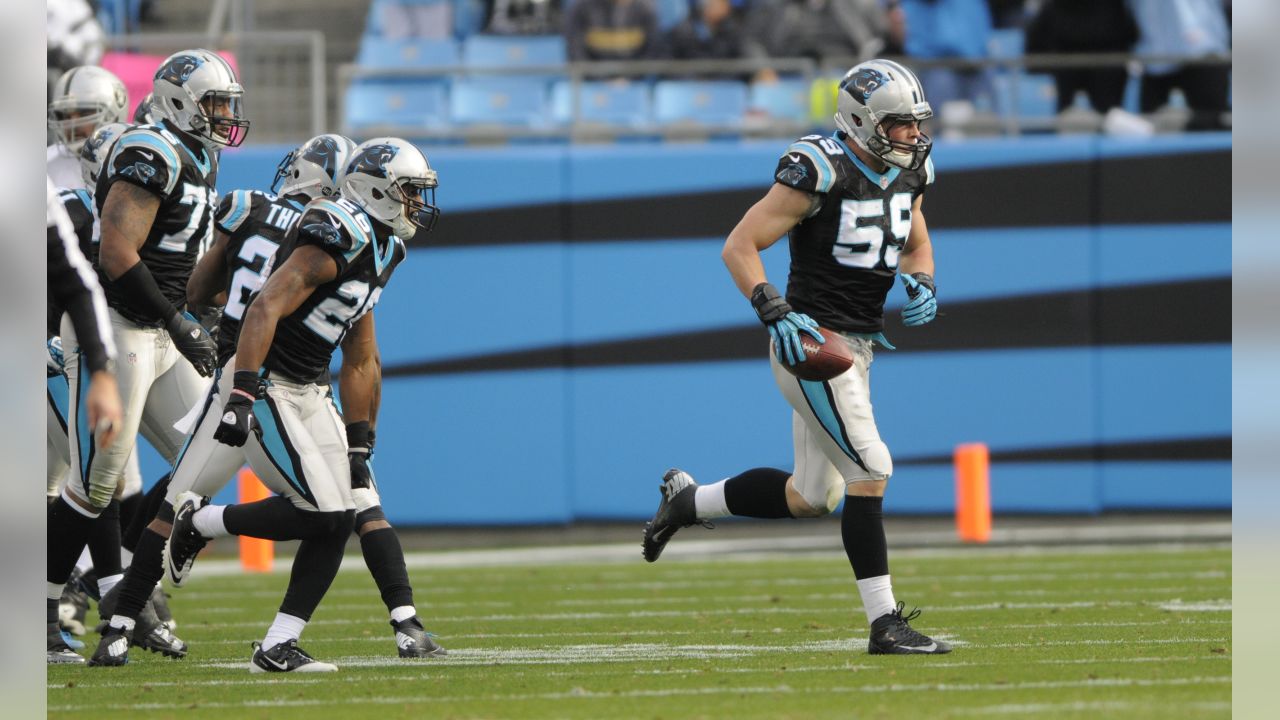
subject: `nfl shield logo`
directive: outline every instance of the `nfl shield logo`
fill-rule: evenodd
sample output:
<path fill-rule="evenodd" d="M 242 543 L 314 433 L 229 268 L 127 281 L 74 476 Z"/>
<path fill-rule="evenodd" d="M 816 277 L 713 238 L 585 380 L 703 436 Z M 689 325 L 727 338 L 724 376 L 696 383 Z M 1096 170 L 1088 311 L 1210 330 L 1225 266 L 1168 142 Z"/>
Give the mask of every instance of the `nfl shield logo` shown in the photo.
<path fill-rule="evenodd" d="M 129 352 L 127 356 L 127 362 L 131 365 L 136 365 L 137 361 L 137 355 L 133 352 Z"/>
<path fill-rule="evenodd" d="M 889 179 L 886 177 L 880 177 L 879 183 L 882 189 L 886 189 L 889 183 Z"/>

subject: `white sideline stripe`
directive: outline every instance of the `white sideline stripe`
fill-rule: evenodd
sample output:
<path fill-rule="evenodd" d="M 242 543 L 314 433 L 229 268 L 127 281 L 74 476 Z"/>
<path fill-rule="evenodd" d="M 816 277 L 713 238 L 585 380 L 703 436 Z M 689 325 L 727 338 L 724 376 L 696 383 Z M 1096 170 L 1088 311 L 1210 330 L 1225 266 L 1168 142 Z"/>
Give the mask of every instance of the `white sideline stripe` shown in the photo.
<path fill-rule="evenodd" d="M 1103 702 L 1086 702 L 1079 701 L 1068 703 L 1005 704 L 951 709 L 951 713 L 968 715 L 973 714 L 1008 714 L 1021 715 L 1039 713 L 1047 713 L 1126 710 L 1151 710 L 1153 705 L 1150 701 L 1142 702 L 1109 701 Z M 1179 710 L 1189 709 L 1210 712 L 1230 711 L 1231 702 L 1200 701 L 1202 702 L 1179 702 L 1177 706 Z"/>
<path fill-rule="evenodd" d="M 1219 546 L 1184 542 L 1198 540 L 1230 542 L 1231 522 L 1185 524 L 1171 523 L 1117 528 L 1107 527 L 994 529 L 993 536 L 996 547 L 957 548 L 954 533 L 947 531 L 914 533 L 912 541 L 929 540 L 941 546 L 936 548 L 903 548 L 894 551 L 895 558 L 930 557 L 987 557 L 1088 553 L 1109 554 L 1134 551 L 1131 547 L 1070 544 L 1084 542 L 1169 541 L 1142 550 L 1210 549 Z M 410 569 L 464 568 L 629 562 L 640 563 L 639 542 L 407 553 L 405 562 Z M 843 549 L 838 532 L 832 536 L 774 536 L 746 539 L 682 539 L 664 551 L 664 561 L 683 559 L 752 562 L 763 557 L 777 559 L 782 552 L 789 559 L 804 551 L 834 551 Z M 194 577 L 242 574 L 238 560 L 210 560 L 195 564 Z M 357 554 L 345 556 L 341 569 L 347 572 L 368 572 L 362 558 Z M 998 546 L 1002 543 L 1055 542 L 1054 546 L 1025 548 Z M 287 572 L 293 558 L 279 558 L 273 563 L 274 572 Z"/>
<path fill-rule="evenodd" d="M 602 699 L 740 694 L 788 694 L 811 691 L 804 689 L 796 690 L 787 685 L 743 687 L 705 687 L 701 688 L 596 692 L 578 688 L 565 692 L 475 696 L 443 696 L 427 697 L 422 694 L 398 697 L 349 697 L 303 700 L 246 700 L 238 702 L 199 702 L 199 708 L 236 708 L 321 706 L 351 704 L 406 704 L 480 702 L 516 702 L 534 700 Z M 1196 676 L 1180 678 L 1154 679 L 1107 679 L 989 684 L 961 684 L 939 683 L 904 685 L 900 684 L 826 688 L 824 692 L 847 693 L 1013 691 L 1039 689 L 1181 686 L 1231 682 L 1231 676 Z M 191 707 L 191 702 L 183 703 L 77 704 L 49 706 L 48 711 L 72 711 L 86 709 L 112 709 L 171 710 Z M 247 663 L 241 663 L 239 667 L 247 669 Z"/>
<path fill-rule="evenodd" d="M 398 674 L 377 674 L 341 675 L 318 678 L 301 675 L 290 675 L 254 677 L 252 681 L 239 680 L 131 681 L 85 682 L 77 679 L 71 688 L 65 683 L 47 683 L 48 690 L 72 690 L 94 688 L 135 688 L 141 685 L 152 687 L 217 686 L 230 685 L 244 687 L 259 682 L 266 684 L 322 684 L 334 682 L 368 682 L 372 680 L 400 680 L 421 679 L 443 681 L 446 677 L 437 672 L 414 675 Z M 1110 658 L 1051 659 L 1030 660 L 1024 659 L 991 662 L 967 662 L 921 661 L 912 663 L 912 668 L 942 668 L 1021 666 L 1026 665 L 1083 665 L 1175 662 L 1206 659 L 1229 660 L 1228 655 L 1215 655 L 1208 658 L 1196 655 L 1126 658 L 1122 659 Z M 601 677 L 623 673 L 641 675 L 690 675 L 689 669 L 649 669 L 615 668 L 603 664 L 602 671 L 585 672 L 581 670 L 539 672 L 538 677 Z M 815 666 L 788 666 L 782 671 L 788 673 L 841 672 L 853 670 L 883 670 L 885 665 L 844 663 Z M 715 673 L 751 674 L 780 672 L 777 668 L 737 668 L 718 668 Z M 424 661 L 408 660 L 386 666 L 406 670 L 420 670 L 437 662 L 433 659 Z M 504 677 L 525 677 L 526 672 L 504 673 Z"/>
<path fill-rule="evenodd" d="M 1232 604 L 1230 600 L 1217 600 L 1186 602 L 1176 599 L 1168 602 L 1156 604 L 1158 608 L 1169 611 L 1186 612 L 1232 612 Z"/>

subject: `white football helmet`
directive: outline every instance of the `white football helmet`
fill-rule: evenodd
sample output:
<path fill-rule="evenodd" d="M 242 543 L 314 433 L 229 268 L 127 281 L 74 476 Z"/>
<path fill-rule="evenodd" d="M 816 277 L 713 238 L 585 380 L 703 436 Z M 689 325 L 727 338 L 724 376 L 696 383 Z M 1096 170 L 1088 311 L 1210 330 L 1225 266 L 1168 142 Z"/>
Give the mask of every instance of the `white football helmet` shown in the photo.
<path fill-rule="evenodd" d="M 79 154 L 82 176 L 90 193 L 94 192 L 102 166 L 106 161 L 115 142 L 129 126 L 123 123 L 109 123 L 99 127 L 83 144 Z"/>
<path fill-rule="evenodd" d="M 430 166 L 424 154 L 408 141 L 393 136 L 370 139 L 356 147 L 348 164 L 342 184 L 343 196 L 360 206 L 371 216 L 390 227 L 395 235 L 407 240 L 419 229 L 431 231 L 440 213 L 434 202 L 435 189 L 438 184 L 437 174 Z"/>
<path fill-rule="evenodd" d="M 152 113 L 152 107 L 153 93 L 148 93 L 139 103 L 135 109 L 133 119 L 133 124 L 150 125 L 155 124 L 156 120 Z"/>
<path fill-rule="evenodd" d="M 835 119 L 836 127 L 851 137 L 858 146 L 896 167 L 913 170 L 923 166 L 931 149 L 931 139 L 922 133 L 914 144 L 889 140 L 888 130 L 894 123 L 916 121 L 921 122 L 933 116 L 933 111 L 925 98 L 923 89 L 916 75 L 904 66 L 890 60 L 876 59 L 857 64 L 840 81 Z"/>
<path fill-rule="evenodd" d="M 313 138 L 289 153 L 278 166 L 271 188 L 272 192 L 282 196 L 304 194 L 312 199 L 337 195 L 340 191 L 343 175 L 356 147 L 355 143 L 347 137 L 336 134 L 325 134 Z"/>
<path fill-rule="evenodd" d="M 86 139 L 100 126 L 107 123 L 125 122 L 128 100 L 125 86 L 119 78 L 109 71 L 97 66 L 79 66 L 66 71 L 55 83 L 52 100 L 48 107 L 48 125 L 60 144 L 73 154 L 79 152 Z"/>
<path fill-rule="evenodd" d="M 198 138 L 210 150 L 239 146 L 244 140 L 250 124 L 243 116 L 244 91 L 229 63 L 215 53 L 202 49 L 180 51 L 170 56 L 161 64 L 154 77 L 150 113 L 155 120 L 166 119 L 179 130 Z"/>

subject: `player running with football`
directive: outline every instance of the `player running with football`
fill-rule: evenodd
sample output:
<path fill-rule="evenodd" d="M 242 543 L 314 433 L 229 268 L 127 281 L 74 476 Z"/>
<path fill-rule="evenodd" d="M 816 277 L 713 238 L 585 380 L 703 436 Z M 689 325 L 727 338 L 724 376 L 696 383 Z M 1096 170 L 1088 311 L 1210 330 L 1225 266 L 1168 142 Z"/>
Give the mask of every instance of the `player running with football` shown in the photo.
<path fill-rule="evenodd" d="M 832 513 L 844 497 L 841 534 L 871 630 L 868 651 L 873 654 L 936 654 L 950 652 L 950 645 L 917 632 L 908 624 L 920 611 L 904 616 L 891 588 L 882 511 L 883 494 L 893 468 L 889 450 L 879 436 L 870 403 L 869 375 L 874 340 L 892 349 L 883 335 L 883 305 L 896 276 L 900 275 L 910 299 L 902 313 L 907 326 L 923 325 L 936 317 L 933 253 L 921 205 L 924 193 L 934 179 L 930 141 L 920 124 L 933 115 L 918 79 L 910 70 L 891 60 L 872 60 L 853 67 L 840 83 L 834 136 L 810 135 L 792 144 L 778 163 L 771 190 L 748 211 L 726 240 L 722 257 L 739 290 L 749 299 L 772 339 L 770 359 L 775 380 L 793 410 L 794 471 L 758 467 L 714 484 L 700 486 L 685 472 L 673 468 L 663 477 L 661 504 L 644 532 L 643 551 L 646 561 L 655 562 L 677 529 L 731 515 L 764 518 L 815 517 Z M 820 342 L 848 342 L 855 352 L 852 368 L 824 382 L 800 380 L 784 367 L 805 361 L 801 332 Z M 791 267 L 785 299 L 767 280 L 759 253 L 789 232 Z M 843 337 L 823 337 L 818 326 L 839 332 Z"/>
<path fill-rule="evenodd" d="M 217 233 L 213 246 L 197 265 L 188 284 L 188 299 L 192 305 L 206 305 L 225 295 L 218 336 L 220 370 L 199 413 L 195 427 L 176 466 L 157 518 L 145 529 L 131 567 L 120 587 L 122 598 L 104 641 L 89 665 L 123 665 L 128 654 L 101 649 L 118 643 L 142 607 L 146 588 L 158 582 L 164 573 L 162 551 L 172 529 L 173 509 L 179 495 L 189 491 L 206 498 L 221 490 L 245 461 L 245 451 L 213 439 L 220 420 L 221 399 L 232 393 L 236 346 L 245 310 L 271 271 L 276 253 L 312 199 L 338 198 L 344 172 L 356 145 L 346 137 L 331 134 L 314 137 L 287 155 L 278 168 L 271 190 L 279 195 L 239 189 L 224 197 L 215 216 Z M 399 656 L 408 658 L 437 656 L 445 653 L 425 632 L 417 618 L 402 551 L 394 530 L 383 520 L 376 499 L 358 514 L 356 524 L 364 556 L 391 614 Z M 377 372 L 375 354 L 344 351 L 340 383 L 347 394 L 362 373 Z M 355 479 L 369 464 L 372 434 L 369 443 L 348 448 L 353 484 L 366 488 L 356 494 L 376 492 L 371 483 L 362 486 Z M 359 434 L 360 427 L 351 427 L 347 435 Z"/>

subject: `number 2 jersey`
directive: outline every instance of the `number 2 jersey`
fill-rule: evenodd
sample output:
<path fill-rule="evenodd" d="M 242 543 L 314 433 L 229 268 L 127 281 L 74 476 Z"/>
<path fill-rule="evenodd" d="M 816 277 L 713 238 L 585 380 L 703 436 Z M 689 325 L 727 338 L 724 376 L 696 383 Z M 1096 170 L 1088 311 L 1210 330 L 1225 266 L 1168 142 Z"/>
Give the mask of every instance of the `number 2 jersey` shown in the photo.
<path fill-rule="evenodd" d="M 911 229 L 913 203 L 935 179 L 931 158 L 915 172 L 891 166 L 884 174 L 877 173 L 860 160 L 838 136 L 809 135 L 793 143 L 781 157 L 774 175 L 776 183 L 819 196 L 820 206 L 789 232 L 791 263 L 786 298 L 795 310 L 809 315 L 824 327 L 846 332 L 875 333 L 883 330 L 883 310 L 886 297 L 894 283 L 899 257 Z"/>
<path fill-rule="evenodd" d="M 212 206 L 216 197 L 215 187 L 218 159 L 197 142 L 194 149 L 166 124 L 133 126 L 119 136 L 99 177 L 95 197 L 100 216 L 111 187 L 118 182 L 129 182 L 160 198 L 160 204 L 144 244 L 137 250 L 140 258 L 154 278 L 162 294 L 177 308 L 186 304 L 186 285 L 195 261 L 212 240 Z M 165 319 L 152 316 L 150 311 L 134 306 L 112 283 L 107 282 L 104 289 L 109 306 L 138 325 L 158 327 Z"/>
<path fill-rule="evenodd" d="M 373 222 L 362 209 L 345 199 L 315 199 L 309 204 L 278 252 L 274 265 L 277 272 L 299 246 L 314 245 L 329 255 L 337 265 L 338 273 L 334 279 L 320 286 L 292 313 L 279 321 L 271 348 L 264 363 L 266 369 L 301 382 L 322 383 L 327 381 L 332 355 L 352 326 L 376 305 L 394 270 L 407 254 L 404 243 L 384 226 Z"/>
<path fill-rule="evenodd" d="M 235 353 L 242 320 L 250 300 L 260 290 L 272 268 L 277 251 L 303 213 L 304 205 L 294 200 L 252 190 L 236 190 L 221 199 L 215 215 L 216 228 L 228 236 L 225 254 L 228 281 L 226 305 L 219 323 L 218 342 L 218 363 L 221 367 Z"/>

